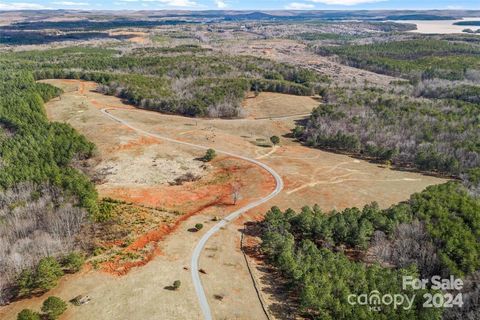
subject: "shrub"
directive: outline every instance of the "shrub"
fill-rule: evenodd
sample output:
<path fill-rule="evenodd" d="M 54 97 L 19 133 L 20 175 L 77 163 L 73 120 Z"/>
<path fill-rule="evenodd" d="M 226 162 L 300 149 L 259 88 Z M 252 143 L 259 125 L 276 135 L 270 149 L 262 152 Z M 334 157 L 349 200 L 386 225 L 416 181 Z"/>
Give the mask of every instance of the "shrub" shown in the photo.
<path fill-rule="evenodd" d="M 296 138 L 298 138 L 302 136 L 304 132 L 304 127 L 297 125 L 292 131 L 293 136 Z"/>
<path fill-rule="evenodd" d="M 280 143 L 280 138 L 277 136 L 272 136 L 271 138 L 270 136 L 270 140 L 274 146 L 275 145 L 276 145 Z"/>
<path fill-rule="evenodd" d="M 195 227 L 197 230 L 201 230 L 203 228 L 203 224 L 199 223 L 197 223 L 196 225 L 195 223 Z"/>
<path fill-rule="evenodd" d="M 31 292 L 35 287 L 35 277 L 32 271 L 30 270 L 23 270 L 20 274 L 17 280 L 17 285 L 19 290 L 17 296 L 22 296 L 29 295 Z"/>
<path fill-rule="evenodd" d="M 72 252 L 65 257 L 63 261 L 63 267 L 68 270 L 68 272 L 74 273 L 80 271 L 85 261 L 85 259 L 82 254 L 74 252 Z"/>
<path fill-rule="evenodd" d="M 56 259 L 52 257 L 47 257 L 42 259 L 41 259 L 37 267 L 35 278 L 35 283 L 37 288 L 44 290 L 48 290 L 56 286 L 59 278 L 63 275 L 63 272 L 60 265 Z"/>
<path fill-rule="evenodd" d="M 48 257 L 41 259 L 34 271 L 27 269 L 22 271 L 19 276 L 17 280 L 18 291 L 17 296 L 25 296 L 31 294 L 35 289 L 39 289 L 43 291 L 47 291 L 56 286 L 58 280 L 63 274 L 63 272 L 60 265 L 56 259 L 52 257 Z"/>
<path fill-rule="evenodd" d="M 180 280 L 176 280 L 173 282 L 173 286 L 174 290 L 175 290 L 179 289 L 181 285 L 181 281 Z"/>
<path fill-rule="evenodd" d="M 67 304 L 61 299 L 57 297 L 53 296 L 51 296 L 44 301 L 42 307 L 42 312 L 46 314 L 46 315 L 49 320 L 53 320 L 57 319 L 60 315 L 64 313 L 67 308 Z"/>
<path fill-rule="evenodd" d="M 112 219 L 114 215 L 114 210 L 116 206 L 116 203 L 110 199 L 106 198 L 99 202 L 98 207 L 99 209 L 97 213 L 93 215 L 93 219 L 97 222 L 104 222 L 108 221 Z"/>
<path fill-rule="evenodd" d="M 190 172 L 188 172 L 176 178 L 175 179 L 174 181 L 169 183 L 171 185 L 181 185 L 186 182 L 190 182 L 195 181 L 200 179 L 200 177 Z"/>
<path fill-rule="evenodd" d="M 203 158 L 204 161 L 209 162 L 215 158 L 216 157 L 216 153 L 214 149 L 208 149 L 204 157 Z"/>
<path fill-rule="evenodd" d="M 41 319 L 39 313 L 33 311 L 28 309 L 23 309 L 22 311 L 18 313 L 17 318 L 17 320 L 39 320 Z"/>

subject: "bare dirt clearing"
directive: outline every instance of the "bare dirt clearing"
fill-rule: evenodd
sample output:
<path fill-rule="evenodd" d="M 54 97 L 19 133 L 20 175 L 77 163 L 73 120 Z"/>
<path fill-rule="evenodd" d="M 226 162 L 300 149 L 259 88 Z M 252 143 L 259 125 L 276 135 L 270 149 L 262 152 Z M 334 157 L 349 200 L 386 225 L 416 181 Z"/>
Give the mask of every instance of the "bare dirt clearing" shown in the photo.
<path fill-rule="evenodd" d="M 103 116 L 99 109 L 112 108 L 109 112 L 143 130 L 180 140 L 229 151 L 254 158 L 259 158 L 282 175 L 285 185 L 284 191 L 274 199 L 228 226 L 209 241 L 200 260 L 200 265 L 207 273 L 201 277 L 215 319 L 263 319 L 264 315 L 255 292 L 239 246 L 240 229 L 245 221 L 260 218 L 270 206 L 298 208 L 318 203 L 325 210 L 363 205 L 376 200 L 383 207 L 407 199 L 409 195 L 445 180 L 414 173 L 395 171 L 345 156 L 304 147 L 289 139 L 283 137 L 278 148 L 269 147 L 269 137 L 273 135 L 284 136 L 293 127 L 295 118 L 252 120 L 191 119 L 135 109 L 122 103 L 118 98 L 105 96 L 93 92 L 94 83 L 69 80 L 53 80 L 48 82 L 65 88 L 67 93 L 46 105 L 50 119 L 68 122 L 97 144 L 100 153 L 92 162 L 93 172 L 113 165 L 115 171 L 105 173 L 98 187 L 102 195 L 150 206 L 179 211 L 181 218 L 176 227 L 157 240 L 161 253 L 145 266 L 134 269 L 125 276 L 117 277 L 93 270 L 65 278 L 59 287 L 50 292 L 68 300 L 79 294 L 87 294 L 92 297 L 92 302 L 82 307 L 71 307 L 68 319 L 200 319 L 200 312 L 187 267 L 194 247 L 201 235 L 213 225 L 212 218 L 222 216 L 269 193 L 274 187 L 272 178 L 264 171 L 251 164 L 228 157 L 219 157 L 205 170 L 194 159 L 202 155 L 203 151 L 145 137 Z M 296 105 L 294 97 L 289 97 L 288 110 L 284 110 L 285 105 L 268 99 L 265 93 L 247 102 L 262 107 L 255 112 L 265 112 L 266 116 L 291 113 L 298 114 L 315 105 L 301 96 Z M 17 312 L 26 307 L 37 309 L 44 297 L 17 302 L 0 310 L 1 319 L 15 319 Z M 183 165 L 185 171 L 200 170 L 202 176 L 200 180 L 179 186 L 169 186 L 168 181 L 175 178 Z M 232 205 L 232 183 L 239 184 L 242 198 L 236 205 Z M 263 294 L 271 304 L 277 299 L 269 289 L 269 284 L 266 280 L 262 282 Z M 183 282 L 178 293 L 163 289 L 177 279 Z M 187 232 L 197 222 L 205 224 L 201 232 Z M 129 171 L 143 169 L 147 171 L 141 175 Z M 260 272 L 256 267 L 257 278 L 266 279 Z M 155 161 L 163 161 L 163 166 L 154 166 Z M 129 181 L 128 176 L 135 177 L 136 181 Z"/>
<path fill-rule="evenodd" d="M 128 37 L 128 41 L 142 45 L 146 44 L 151 43 L 147 32 L 139 31 L 113 31 L 109 33 L 112 36 L 126 36 Z"/>
<path fill-rule="evenodd" d="M 285 39 L 268 39 L 266 40 L 253 40 L 241 42 L 238 41 L 222 43 L 222 46 L 216 49 L 235 54 L 252 55 L 290 64 L 305 66 L 316 70 L 323 74 L 327 75 L 334 80 L 338 80 L 336 84 L 342 84 L 349 81 L 353 81 L 363 86 L 364 81 L 383 87 L 387 87 L 391 81 L 400 80 L 396 78 L 367 71 L 343 65 L 330 58 L 321 56 L 312 52 L 305 44 L 298 41 Z"/>

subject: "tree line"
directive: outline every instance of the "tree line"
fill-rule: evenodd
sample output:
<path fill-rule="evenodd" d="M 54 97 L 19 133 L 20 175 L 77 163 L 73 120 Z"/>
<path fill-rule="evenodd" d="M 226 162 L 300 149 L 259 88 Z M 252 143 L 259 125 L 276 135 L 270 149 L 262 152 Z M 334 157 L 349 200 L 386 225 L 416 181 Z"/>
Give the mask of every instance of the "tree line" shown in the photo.
<path fill-rule="evenodd" d="M 139 107 L 162 112 L 205 117 L 238 117 L 243 115 L 241 103 L 248 90 L 278 92 L 299 95 L 311 95 L 321 92 L 328 80 L 312 71 L 249 56 L 232 56 L 215 54 L 208 50 L 204 50 L 195 46 L 180 46 L 179 48 L 165 49 L 144 48 L 125 53 L 109 49 L 91 48 L 67 48 L 52 50 L 11 53 L 0 55 L 0 61 L 6 69 L 13 68 L 33 71 L 36 79 L 62 78 L 92 80 L 100 83 L 99 92 L 118 96 Z"/>
<path fill-rule="evenodd" d="M 458 177 L 480 166 L 480 132 L 478 128 L 480 124 L 478 116 L 479 104 L 473 103 L 475 98 L 465 93 L 464 99 L 420 99 L 407 94 L 389 92 L 376 88 L 366 88 L 362 90 L 343 88 L 329 88 L 323 97 L 323 103 L 313 111 L 309 119 L 293 131 L 294 135 L 306 144 L 315 147 L 337 150 L 385 162 L 390 162 L 400 167 L 411 167 Z M 426 90 L 422 89 L 418 95 L 427 95 Z"/>
<path fill-rule="evenodd" d="M 275 266 L 287 281 L 287 289 L 298 297 L 302 313 L 309 318 L 324 319 L 441 319 L 443 310 L 422 308 L 423 299 L 416 300 L 411 310 L 394 310 L 387 305 L 378 312 L 365 306 L 350 305 L 347 300 L 350 294 L 366 293 L 376 290 L 382 293 L 412 293 L 402 289 L 402 276 L 407 275 L 426 278 L 435 275 L 446 277 L 452 274 L 463 278 L 468 289 L 464 293 L 464 307 L 451 309 L 444 315 L 445 319 L 465 318 L 478 313 L 478 305 L 475 301 L 480 297 L 480 290 L 474 284 L 480 269 L 480 245 L 478 241 L 480 234 L 480 201 L 472 196 L 458 183 L 451 182 L 441 185 L 428 187 L 425 191 L 412 195 L 409 201 L 395 205 L 387 209 L 381 209 L 374 203 L 366 206 L 362 209 L 348 208 L 342 211 L 323 212 L 318 206 L 304 208 L 298 213 L 290 209 L 282 212 L 277 206 L 268 211 L 262 224 L 262 250 L 269 262 Z M 417 298 L 423 295 L 417 290 Z"/>
<path fill-rule="evenodd" d="M 464 79 L 468 70 L 480 70 L 480 48 L 477 44 L 460 41 L 466 39 L 453 39 L 449 41 L 441 39 L 422 38 L 398 41 L 390 41 L 360 45 L 328 46 L 317 46 L 314 51 L 322 55 L 337 55 L 343 63 L 351 66 L 389 75 L 404 77 L 414 81 L 425 79 L 439 78 L 451 80 L 460 80 Z"/>
<path fill-rule="evenodd" d="M 72 163 L 90 157 L 94 150 L 94 145 L 68 125 L 48 121 L 43 106 L 44 101 L 59 95 L 62 91 L 50 85 L 36 83 L 32 73 L 25 71 L 0 72 L 0 151 L 0 159 L 1 163 L 0 180 L 0 303 L 4 303 L 17 294 L 24 278 L 18 278 L 19 274 L 32 271 L 43 258 L 67 255 L 76 249 L 76 236 L 89 215 L 93 218 L 99 213 L 95 188 L 88 178 L 72 167 Z M 28 283 L 40 283 L 38 279 Z"/>

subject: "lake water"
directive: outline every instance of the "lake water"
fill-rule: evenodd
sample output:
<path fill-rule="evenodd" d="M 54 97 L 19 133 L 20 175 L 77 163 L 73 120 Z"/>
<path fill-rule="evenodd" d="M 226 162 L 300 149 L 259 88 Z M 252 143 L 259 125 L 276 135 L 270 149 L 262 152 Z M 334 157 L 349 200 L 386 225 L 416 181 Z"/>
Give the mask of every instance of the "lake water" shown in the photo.
<path fill-rule="evenodd" d="M 475 18 L 469 17 L 462 20 L 433 20 L 429 21 L 419 20 L 411 20 L 393 21 L 400 23 L 409 23 L 417 25 L 417 30 L 412 30 L 411 32 L 428 34 L 432 34 L 436 33 L 443 34 L 462 33 L 462 30 L 466 29 L 470 29 L 475 30 L 480 29 L 480 26 L 462 26 L 454 25 L 455 22 L 464 21 L 480 21 L 480 17 Z"/>

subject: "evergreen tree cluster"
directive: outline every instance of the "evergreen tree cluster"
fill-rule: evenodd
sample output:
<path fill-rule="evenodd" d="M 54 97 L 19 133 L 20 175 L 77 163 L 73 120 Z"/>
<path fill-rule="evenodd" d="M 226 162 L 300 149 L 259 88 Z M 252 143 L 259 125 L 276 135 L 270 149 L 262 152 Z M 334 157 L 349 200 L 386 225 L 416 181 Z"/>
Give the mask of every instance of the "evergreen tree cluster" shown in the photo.
<path fill-rule="evenodd" d="M 282 212 L 277 206 L 268 211 L 262 225 L 262 251 L 287 281 L 289 290 L 298 297 L 304 315 L 317 319 L 441 319 L 442 309 L 422 308 L 424 292 L 416 291 L 417 299 L 412 310 L 403 310 L 384 307 L 379 312 L 368 307 L 349 304 L 347 299 L 350 294 L 368 293 L 377 290 L 383 294 L 412 293 L 402 289 L 402 276 L 409 275 L 414 277 L 439 275 L 444 276 L 452 274 L 458 277 L 469 277 L 480 270 L 480 246 L 479 242 L 480 200 L 471 197 L 459 183 L 450 182 L 445 184 L 431 187 L 420 193 L 412 195 L 409 201 L 382 210 L 374 203 L 361 209 L 353 208 L 325 213 L 317 206 L 304 208 L 298 213 L 290 209 Z M 381 238 L 384 246 L 401 239 L 399 230 L 408 230 L 407 234 L 415 234 L 417 223 L 425 226 L 424 242 L 414 241 L 420 244 L 418 252 L 404 251 L 400 251 L 393 246 L 388 247 L 391 253 L 387 259 L 377 258 L 377 264 L 365 263 L 362 258 L 374 244 L 374 237 Z M 429 254 L 435 257 L 426 264 L 421 258 Z M 382 267 L 386 262 L 394 267 Z M 401 255 L 395 262 L 390 258 Z"/>

